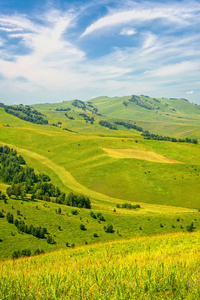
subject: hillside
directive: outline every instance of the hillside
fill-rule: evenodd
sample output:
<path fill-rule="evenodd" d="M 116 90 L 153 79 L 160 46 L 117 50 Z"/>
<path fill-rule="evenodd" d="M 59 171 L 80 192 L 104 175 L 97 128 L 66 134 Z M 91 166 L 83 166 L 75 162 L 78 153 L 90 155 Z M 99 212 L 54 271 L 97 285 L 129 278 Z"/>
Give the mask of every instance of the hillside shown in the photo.
<path fill-rule="evenodd" d="M 10 199 L 7 195 L 7 203 L 0 199 L 1 210 L 5 218 L 0 218 L 1 245 L 0 258 L 10 258 L 14 252 L 29 246 L 32 255 L 39 247 L 46 252 L 66 247 L 66 242 L 71 247 L 80 245 L 104 242 L 135 237 L 187 231 L 187 226 L 193 222 L 196 228 L 200 230 L 199 207 L 200 209 L 199 194 L 200 158 L 199 144 L 191 142 L 200 137 L 199 107 L 185 100 L 159 99 L 150 98 L 146 96 L 128 96 L 120 98 L 112 98 L 102 97 L 84 102 L 77 100 L 67 102 L 48 104 L 38 104 L 31 107 L 22 105 L 6 107 L 0 106 L 0 146 L 8 145 L 24 158 L 28 166 L 35 169 L 36 174 L 43 173 L 48 175 L 53 185 L 57 186 L 67 197 L 71 192 L 89 197 L 93 209 L 77 208 L 78 215 L 73 215 L 72 208 L 64 204 L 55 203 L 56 199 L 49 194 L 51 202 L 36 198 L 31 202 L 31 196 L 27 191 L 25 199 L 18 200 L 12 195 Z M 18 219 L 17 210 L 21 211 L 19 217 L 28 225 L 46 227 L 50 235 L 55 240 L 56 244 L 47 244 L 47 234 L 44 239 L 39 239 L 29 234 L 23 234 L 5 220 L 8 212 Z M 174 141 L 148 140 L 142 135 L 145 130 L 154 133 L 176 138 Z M 0 178 L 0 192 L 5 193 L 9 185 Z M 104 216 L 105 222 L 90 216 L 91 209 L 95 215 L 100 213 Z M 104 226 L 113 225 L 114 233 L 105 233 Z M 131 205 L 140 205 L 139 209 L 122 208 L 126 204 Z M 79 229 L 81 224 L 85 226 L 86 230 Z M 55 212 L 61 208 L 61 215 Z M 129 105 L 124 105 L 125 100 Z"/>
<path fill-rule="evenodd" d="M 152 299 L 156 300 L 163 299 L 199 299 L 199 266 L 199 232 L 193 233 L 171 234 L 148 238 L 141 238 L 98 245 L 80 247 L 72 250 L 63 250 L 30 258 L 25 258 L 14 261 L 0 262 L 0 278 L 1 284 L 0 295 L 1 299 L 34 299 L 38 300 L 45 299 L 80 299 L 90 299 L 94 300 L 101 299 Z"/>
<path fill-rule="evenodd" d="M 170 135 L 179 138 L 189 137 L 194 138 L 200 138 L 200 127 L 199 123 L 200 111 L 200 106 L 192 103 L 185 99 L 152 98 L 148 96 L 141 96 L 131 95 L 133 96 L 117 97 L 112 98 L 106 97 L 100 97 L 83 102 L 79 100 L 65 101 L 58 103 L 36 104 L 33 107 L 49 114 L 52 111 L 69 109 L 72 115 L 77 115 L 78 112 L 85 112 L 93 115 L 97 120 L 106 119 L 112 123 L 118 120 L 129 122 L 135 124 L 152 133 L 163 135 Z M 74 106 L 74 101 L 79 101 L 79 106 Z M 98 117 L 102 114 L 102 118 Z"/>

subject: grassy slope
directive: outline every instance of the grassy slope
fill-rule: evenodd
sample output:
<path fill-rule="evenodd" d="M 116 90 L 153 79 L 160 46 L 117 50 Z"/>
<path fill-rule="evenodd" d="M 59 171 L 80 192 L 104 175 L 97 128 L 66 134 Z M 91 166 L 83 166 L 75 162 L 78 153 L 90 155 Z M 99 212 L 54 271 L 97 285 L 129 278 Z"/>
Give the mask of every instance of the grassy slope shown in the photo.
<path fill-rule="evenodd" d="M 8 261 L 4 263 L 0 263 L 0 279 L 1 283 L 0 296 L 1 299 L 70 299 L 90 299 L 94 300 L 103 299 L 156 299 L 199 299 L 200 295 L 199 283 L 200 279 L 199 274 L 199 253 L 200 249 L 199 242 L 200 234 L 198 232 L 190 234 L 185 233 L 147 238 L 139 238 L 129 241 L 120 241 L 116 243 L 89 246 L 72 250 L 60 251 L 27 259 L 20 259 L 16 261 Z"/>
<path fill-rule="evenodd" d="M 35 211 L 38 215 L 35 225 L 43 218 L 43 213 L 48 222 L 46 226 L 52 234 L 56 234 L 57 244 L 53 246 L 48 245 L 45 241 L 39 241 L 32 236 L 16 235 L 12 238 L 13 225 L 7 225 L 5 219 L 1 220 L 3 225 L 2 230 L 5 234 L 3 238 L 3 243 L 7 243 L 1 255 L 3 256 L 10 255 L 16 245 L 20 248 L 24 245 L 32 245 L 32 251 L 38 244 L 47 251 L 64 247 L 66 242 L 78 245 L 84 244 L 85 240 L 90 243 L 94 243 L 97 239 L 93 237 L 93 233 L 97 232 L 99 236 L 98 240 L 103 241 L 120 238 L 116 231 L 124 238 L 134 236 L 149 235 L 182 230 L 181 225 L 176 220 L 177 216 L 184 220 L 183 228 L 196 218 L 198 227 L 198 214 L 191 214 L 188 208 L 199 209 L 198 188 L 200 169 L 200 156 L 199 145 L 151 141 L 143 140 L 139 133 L 133 130 L 111 130 L 98 125 L 98 120 L 107 118 L 95 115 L 94 125 L 85 122 L 79 115 L 82 110 L 74 108 L 74 112 L 67 113 L 74 116 L 76 120 L 71 121 L 64 116 L 64 112 L 44 111 L 51 123 L 62 122 L 60 126 L 69 128 L 80 133 L 72 133 L 65 131 L 58 127 L 30 124 L 7 114 L 0 108 L 0 142 L 12 145 L 24 156 L 28 164 L 34 167 L 36 171 L 48 173 L 54 183 L 67 193 L 71 190 L 83 193 L 91 197 L 94 211 L 102 211 L 108 222 L 113 223 L 115 230 L 115 234 L 109 235 L 103 232 L 103 225 L 90 218 L 90 224 L 86 232 L 79 231 L 80 217 L 86 222 L 89 212 L 84 210 L 76 217 L 70 217 L 70 224 L 66 219 L 66 213 L 72 209 L 63 206 L 64 216 L 58 216 L 55 212 L 56 204 L 52 204 L 52 209 L 47 213 L 45 208 L 43 212 L 43 203 L 39 203 L 40 210 L 35 209 L 36 204 L 28 202 L 23 205 L 13 199 L 5 208 L 5 212 L 11 206 L 19 207 L 27 218 L 27 222 L 34 222 Z M 167 164 L 127 158 L 117 159 L 109 156 L 102 148 L 119 149 L 135 149 L 152 151 L 174 160 L 182 161 L 182 164 Z M 125 202 L 141 203 L 142 209 L 136 212 L 117 208 L 117 214 L 112 213 L 117 203 Z M 30 214 L 26 215 L 27 211 L 23 211 L 26 205 L 30 205 Z M 61 225 L 64 229 L 61 233 L 56 225 Z M 50 215 L 56 227 L 49 222 Z M 162 222 L 166 224 L 163 228 L 159 226 Z M 6 188 L 2 183 L 0 189 L 2 190 Z M 168 215 L 171 213 L 179 213 L 179 215 Z M 8 123 L 10 127 L 2 126 Z M 150 229 L 149 218 L 152 222 Z M 93 115 L 86 111 L 86 115 Z M 4 250 L 9 248 L 10 252 Z"/>
<path fill-rule="evenodd" d="M 92 103 L 98 110 L 98 112 L 110 119 L 112 123 L 116 118 L 120 118 L 122 120 L 131 122 L 135 121 L 138 126 L 142 126 L 146 130 L 148 130 L 152 133 L 163 135 L 168 135 L 180 138 L 190 137 L 191 138 L 200 138 L 200 127 L 199 123 L 200 107 L 183 99 L 178 99 L 174 100 L 165 98 L 151 98 L 147 96 L 140 96 L 142 103 L 152 106 L 152 110 L 147 109 L 129 101 L 132 96 L 127 96 L 123 97 L 115 97 L 111 98 L 107 97 L 100 97 L 86 101 L 87 108 L 85 112 L 90 115 L 88 104 Z M 53 113 L 56 108 L 71 108 L 72 111 L 69 114 L 84 112 L 72 105 L 72 101 L 48 104 L 40 104 L 34 105 L 35 108 L 42 110 L 45 114 Z M 82 127 L 81 125 L 80 131 L 89 132 L 92 130 L 94 133 L 98 128 L 86 126 Z M 96 120 L 104 119 L 106 117 L 95 116 Z M 128 104 L 128 106 L 122 105 L 125 100 Z M 77 126 L 76 121 L 74 121 L 73 127 Z M 70 130 L 72 124 L 68 122 Z M 64 112 L 62 112 L 63 116 Z"/>

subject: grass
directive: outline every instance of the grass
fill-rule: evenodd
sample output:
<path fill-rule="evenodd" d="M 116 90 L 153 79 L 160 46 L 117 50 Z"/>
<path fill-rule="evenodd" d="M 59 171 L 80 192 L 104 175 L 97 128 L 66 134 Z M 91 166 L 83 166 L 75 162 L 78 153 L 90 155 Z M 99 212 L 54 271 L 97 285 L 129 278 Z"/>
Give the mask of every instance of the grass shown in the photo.
<path fill-rule="evenodd" d="M 150 161 L 162 163 L 180 163 L 180 162 L 172 160 L 156 153 L 154 152 L 141 150 L 131 149 L 112 149 L 104 148 L 103 150 L 107 152 L 111 157 L 122 158 L 132 158 Z"/>
<path fill-rule="evenodd" d="M 28 225 L 32 225 L 36 227 L 46 227 L 48 232 L 56 241 L 56 245 L 49 245 L 45 239 L 39 239 L 31 235 L 19 232 L 15 226 L 7 222 L 6 218 L 0 218 L 0 239 L 2 240 L 0 244 L 0 259 L 12 257 L 12 252 L 27 248 L 33 253 L 38 247 L 48 252 L 58 249 L 66 248 L 66 241 L 71 247 L 73 243 L 77 246 L 84 245 L 86 241 L 89 244 L 104 242 L 113 240 L 128 239 L 132 237 L 149 236 L 172 232 L 181 232 L 186 231 L 186 227 L 193 221 L 196 228 L 200 230 L 200 216 L 198 212 L 181 211 L 174 213 L 173 209 L 164 211 L 148 210 L 143 205 L 140 209 L 134 210 L 123 209 L 115 207 L 116 212 L 103 210 L 98 210 L 93 207 L 92 210 L 96 214 L 101 211 L 106 221 L 99 221 L 99 218 L 95 219 L 90 216 L 90 210 L 71 207 L 54 203 L 41 201 L 32 201 L 28 200 L 24 201 L 11 199 L 6 202 L 0 201 L 0 207 L 6 217 L 7 212 L 13 213 L 14 219 L 22 220 Z M 103 227 L 112 224 L 114 228 L 114 233 L 106 233 Z M 80 230 L 81 223 L 86 227 L 85 231 Z M 77 216 L 72 213 L 73 209 L 77 209 Z M 55 212 L 61 207 L 61 215 Z M 98 238 L 94 237 L 94 233 L 97 233 Z M 19 209 L 20 215 L 16 215 Z"/>
<path fill-rule="evenodd" d="M 200 236 L 199 231 L 191 234 L 186 233 L 170 234 L 169 235 L 147 238 L 139 238 L 128 241 L 121 240 L 113 243 L 108 243 L 60 251 L 35 257 L 19 259 L 0 263 L 0 279 L 1 283 L 0 296 L 1 299 L 83 299 L 157 299 L 199 299 L 200 295 L 200 275 L 199 252 L 200 250 L 199 241 Z"/>
<path fill-rule="evenodd" d="M 58 127 L 32 124 L 7 114 L 0 107 L 0 145 L 6 144 L 15 149 L 24 157 L 28 165 L 34 168 L 36 172 L 48 173 L 54 184 L 67 194 L 71 191 L 85 194 L 91 198 L 92 212 L 104 214 L 105 222 L 90 216 L 90 210 L 70 207 L 50 202 L 38 201 L 30 201 L 30 195 L 23 201 L 11 198 L 5 202 L 0 199 L 0 210 L 5 215 L 9 212 L 29 225 L 46 227 L 48 232 L 45 239 L 39 239 L 29 234 L 22 233 L 12 224 L 8 223 L 5 217 L 0 219 L 0 300 L 23 299 L 80 299 L 116 299 L 145 299 L 149 300 L 178 299 L 200 299 L 200 284 L 199 241 L 200 235 L 199 194 L 200 156 L 199 145 L 144 140 L 139 132 L 119 126 L 116 131 L 98 125 L 99 120 L 107 120 L 112 123 L 119 118 L 124 121 L 134 123 L 153 133 L 178 137 L 200 138 L 199 107 L 184 100 L 158 99 L 141 96 L 142 103 L 150 105 L 154 108 L 159 105 L 158 111 L 145 109 L 130 102 L 126 108 L 122 103 L 129 100 L 130 96 L 110 98 L 104 97 L 90 100 L 102 115 L 92 115 L 87 102 L 85 111 L 73 106 L 71 101 L 57 104 L 41 104 L 34 106 L 45 114 L 50 123 L 58 124 Z M 13 252 L 27 248 L 31 250 L 32 256 L 37 248 L 44 250 L 45 254 L 14 260 L 10 259 Z M 141 208 L 135 209 L 127 209 L 115 207 L 127 203 L 140 204 Z M 83 120 L 79 113 L 84 113 L 95 118 L 93 125 Z M 71 121 L 65 115 L 65 111 L 55 111 L 55 108 L 72 108 L 67 113 L 76 119 Z M 105 233 L 104 226 L 113 225 L 114 233 Z M 47 244 L 47 235 L 52 236 L 56 244 Z M 5 192 L 8 185 L 0 182 L 0 191 Z M 193 221 L 195 232 L 188 232 L 187 228 Z M 63 131 L 64 127 L 76 132 Z M 164 163 L 170 161 L 182 163 Z M 72 213 L 75 208 L 78 214 Z M 86 230 L 80 230 L 84 226 Z"/>
<path fill-rule="evenodd" d="M 12 252 L 28 245 L 34 253 L 39 245 L 46 252 L 66 247 L 66 242 L 79 246 L 88 243 L 103 242 L 139 236 L 150 236 L 157 234 L 183 231 L 193 220 L 198 229 L 199 216 L 197 212 L 199 208 L 198 185 L 200 170 L 200 156 L 199 145 L 153 141 L 144 140 L 138 132 L 121 127 L 116 131 L 98 125 L 98 119 L 108 119 L 107 117 L 94 115 L 95 119 L 94 125 L 85 122 L 79 114 L 81 110 L 72 106 L 69 101 L 58 105 L 65 107 L 71 106 L 70 114 L 76 119 L 72 121 L 66 118 L 63 111 L 52 111 L 57 108 L 57 104 L 45 105 L 41 107 L 51 123 L 63 123 L 58 127 L 32 124 L 6 114 L 0 107 L 0 145 L 6 144 L 15 149 L 24 157 L 28 165 L 32 167 L 38 172 L 45 172 L 52 178 L 52 182 L 67 194 L 71 191 L 82 193 L 91 198 L 92 208 L 95 213 L 102 212 L 106 219 L 105 225 L 112 224 L 115 230 L 114 234 L 106 234 L 103 229 L 104 224 L 92 219 L 87 210 L 80 210 L 78 216 L 71 216 L 71 208 L 62 205 L 62 215 L 54 213 L 58 206 L 54 203 L 47 204 L 50 208 L 45 207 L 43 202 L 33 203 L 29 201 L 22 203 L 13 199 L 9 200 L 8 204 L 0 203 L 0 208 L 15 213 L 19 208 L 28 224 L 46 226 L 52 236 L 55 235 L 56 245 L 48 245 L 45 240 L 39 240 L 31 236 L 18 233 L 14 225 L 8 224 L 5 219 L 1 219 L 2 244 L 4 248 L 0 252 L 1 258 L 10 257 Z M 136 158 L 127 157 L 127 153 L 135 153 L 146 154 L 162 159 L 158 162 Z M 124 203 L 141 204 L 141 209 L 137 210 L 118 209 L 115 205 Z M 119 148 L 124 158 L 112 157 L 102 149 L 108 149 L 113 153 Z M 102 107 L 111 100 L 105 98 L 101 98 L 94 101 L 96 106 L 101 103 Z M 179 161 L 183 164 L 164 163 L 163 158 L 175 161 Z M 63 131 L 63 126 L 79 133 Z M 87 231 L 80 231 L 81 221 L 85 226 Z M 1 183 L 0 190 L 5 191 L 7 186 Z M 183 223 L 177 223 L 176 217 L 184 219 Z M 117 105 L 121 103 L 121 99 L 115 99 Z M 90 112 L 86 109 L 85 114 L 92 116 Z M 194 111 L 190 111 L 190 116 L 194 116 Z M 110 110 L 115 103 L 111 102 Z M 15 237 L 11 234 L 15 229 Z M 64 230 L 59 230 L 59 225 Z M 99 237 L 94 237 L 95 232 Z M 161 126 L 161 120 L 157 124 Z"/>

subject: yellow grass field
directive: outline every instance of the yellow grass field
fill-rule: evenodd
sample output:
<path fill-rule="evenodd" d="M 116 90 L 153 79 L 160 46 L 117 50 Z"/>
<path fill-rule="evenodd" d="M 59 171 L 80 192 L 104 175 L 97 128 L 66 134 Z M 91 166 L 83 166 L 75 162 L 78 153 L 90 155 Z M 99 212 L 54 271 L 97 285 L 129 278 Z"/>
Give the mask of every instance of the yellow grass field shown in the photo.
<path fill-rule="evenodd" d="M 104 151 L 108 153 L 111 157 L 118 158 L 133 158 L 137 159 L 146 160 L 154 162 L 163 163 L 182 163 L 175 160 L 170 159 L 159 154 L 151 151 L 142 150 L 134 149 L 115 149 L 103 148 Z"/>

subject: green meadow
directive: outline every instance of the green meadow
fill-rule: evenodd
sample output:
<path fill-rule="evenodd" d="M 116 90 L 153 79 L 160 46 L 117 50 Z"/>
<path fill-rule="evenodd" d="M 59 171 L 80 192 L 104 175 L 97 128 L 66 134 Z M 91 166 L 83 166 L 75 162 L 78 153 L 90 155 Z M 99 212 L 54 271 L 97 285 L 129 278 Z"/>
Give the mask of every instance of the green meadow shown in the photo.
<path fill-rule="evenodd" d="M 116 124 L 117 130 L 99 125 L 100 120 L 113 125 L 118 121 L 140 126 L 151 133 L 178 138 L 200 139 L 200 107 L 183 99 L 161 99 L 144 96 L 133 96 L 111 98 L 101 97 L 83 102 L 66 102 L 47 104 L 39 104 L 32 106 L 43 114 L 43 118 L 48 120 L 48 125 L 33 124 L 7 113 L 0 106 L 0 146 L 9 146 L 25 159 L 27 165 L 34 168 L 35 172 L 49 174 L 52 183 L 67 195 L 71 192 L 89 197 L 91 202 L 91 209 L 73 207 L 56 203 L 53 197 L 49 203 L 38 199 L 31 200 L 31 195 L 27 193 L 24 199 L 6 196 L 6 201 L 0 199 L 0 211 L 3 215 L 0 219 L 0 276 L 0 299 L 159 299 L 198 299 L 200 294 L 199 283 L 199 255 L 200 205 L 199 193 L 200 183 L 200 145 L 191 143 L 150 140 L 143 139 L 142 132 Z M 15 225 L 8 222 L 6 217 L 8 213 L 28 226 L 44 227 L 48 230 L 44 239 L 19 231 Z M 13 252 L 29 249 L 32 257 L 12 260 Z M 6 189 L 10 186 L 0 179 L 0 192 L 6 194 Z M 122 208 L 125 203 L 140 206 L 135 209 Z M 96 216 L 102 213 L 104 220 L 91 217 L 91 210 Z M 48 236 L 53 237 L 54 243 L 47 243 Z M 112 232 L 106 232 L 106 228 L 112 225 Z M 37 250 L 46 253 L 36 257 Z M 194 228 L 189 230 L 192 223 Z"/>
<path fill-rule="evenodd" d="M 51 253 L 33 257 L 14 260 L 9 260 L 5 262 L 0 262 L 0 276 L 1 284 L 0 295 L 1 299 L 83 299 L 165 299 L 199 299 L 200 295 L 200 287 L 199 238 L 199 231 L 194 233 L 182 233 L 170 234 L 153 237 L 144 237 L 128 240 L 124 240 L 75 248 L 76 249 L 61 250 Z"/>

